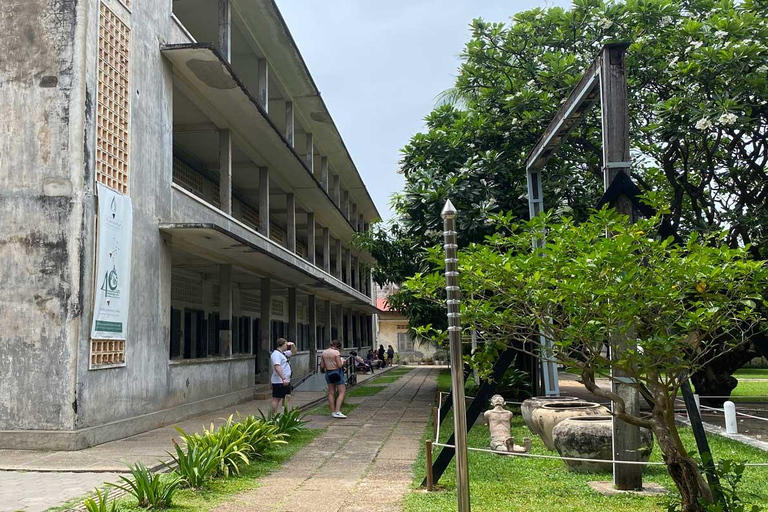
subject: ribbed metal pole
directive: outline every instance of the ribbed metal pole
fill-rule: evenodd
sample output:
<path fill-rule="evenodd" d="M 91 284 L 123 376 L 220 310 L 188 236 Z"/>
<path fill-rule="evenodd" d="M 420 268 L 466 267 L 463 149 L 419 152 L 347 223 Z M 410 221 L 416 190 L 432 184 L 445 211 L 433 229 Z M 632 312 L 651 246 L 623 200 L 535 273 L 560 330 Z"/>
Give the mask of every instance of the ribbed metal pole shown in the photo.
<path fill-rule="evenodd" d="M 467 455 L 467 431 L 463 368 L 463 358 L 461 342 L 460 309 L 459 302 L 460 292 L 458 284 L 458 266 L 455 222 L 457 211 L 449 199 L 442 210 L 442 217 L 444 221 L 444 240 L 446 271 L 447 310 L 451 360 L 452 386 L 456 465 L 457 472 L 458 512 L 470 512 L 469 477 Z"/>

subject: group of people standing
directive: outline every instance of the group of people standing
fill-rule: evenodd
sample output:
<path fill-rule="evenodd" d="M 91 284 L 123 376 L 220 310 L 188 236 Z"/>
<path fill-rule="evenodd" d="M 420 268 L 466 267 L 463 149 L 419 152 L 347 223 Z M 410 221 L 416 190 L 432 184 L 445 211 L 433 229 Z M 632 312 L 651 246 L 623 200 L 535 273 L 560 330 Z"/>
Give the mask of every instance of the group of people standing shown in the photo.
<path fill-rule="evenodd" d="M 324 350 L 321 355 L 321 369 L 324 373 L 328 391 L 328 401 L 332 418 L 342 419 L 347 417 L 341 411 L 346 392 L 346 379 L 343 368 L 345 361 L 341 356 L 341 343 L 337 340 L 332 340 L 328 349 Z M 272 387 L 272 396 L 271 411 L 273 416 L 277 413 L 281 400 L 286 411 L 289 407 L 292 389 L 290 381 L 292 373 L 290 359 L 295 351 L 295 344 L 280 337 L 276 343 L 276 347 L 270 358 L 272 367 L 271 383 Z M 378 351 L 369 350 L 365 362 L 357 356 L 357 352 L 351 352 L 356 364 L 365 364 L 372 372 L 374 367 L 380 368 L 394 364 L 394 349 L 390 344 L 385 352 L 383 345 L 380 345 Z"/>

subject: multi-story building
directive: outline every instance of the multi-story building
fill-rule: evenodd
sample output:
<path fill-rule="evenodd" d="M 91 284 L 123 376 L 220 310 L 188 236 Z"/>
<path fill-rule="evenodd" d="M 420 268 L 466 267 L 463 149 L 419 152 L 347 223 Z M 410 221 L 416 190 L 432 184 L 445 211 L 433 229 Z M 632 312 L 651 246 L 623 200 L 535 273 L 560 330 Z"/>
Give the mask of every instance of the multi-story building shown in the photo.
<path fill-rule="evenodd" d="M 269 382 L 269 352 L 278 336 L 297 341 L 299 352 L 293 359 L 295 380 L 314 371 L 317 349 L 340 337 L 346 347 L 364 348 L 372 344 L 375 300 L 370 277 L 371 256 L 355 248 L 354 237 L 380 217 L 274 0 L 4 0 L 0 18 L 0 363 L 0 447 L 76 449 L 126 436 L 253 398 L 257 384 Z"/>

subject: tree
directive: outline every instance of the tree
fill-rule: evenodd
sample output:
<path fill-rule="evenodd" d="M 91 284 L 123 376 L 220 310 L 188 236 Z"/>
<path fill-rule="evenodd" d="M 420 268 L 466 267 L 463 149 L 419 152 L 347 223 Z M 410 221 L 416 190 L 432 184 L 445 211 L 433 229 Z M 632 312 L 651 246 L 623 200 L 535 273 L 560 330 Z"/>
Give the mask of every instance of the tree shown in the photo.
<path fill-rule="evenodd" d="M 404 191 L 394 197 L 396 238 L 405 237 L 411 246 L 410 260 L 424 262 L 423 249 L 439 243 L 442 229 L 439 211 L 449 197 L 462 214 L 458 227 L 460 247 L 480 241 L 494 229 L 490 218 L 499 212 L 512 212 L 516 219 L 527 220 L 524 161 L 526 156 L 602 44 L 617 40 L 631 40 L 627 60 L 634 178 L 643 190 L 661 192 L 670 206 L 669 221 L 682 237 L 726 230 L 727 236 L 717 241 L 732 248 L 747 245 L 754 258 L 768 258 L 768 74 L 764 56 L 768 49 L 768 3 L 764 0 L 629 0 L 622 2 L 575 0 L 572 8 L 535 9 L 515 14 L 508 25 L 475 20 L 454 88 L 443 96 L 448 101 L 428 116 L 424 133 L 416 134 L 402 152 L 401 170 L 406 180 Z M 594 111 L 574 132 L 547 167 L 543 182 L 546 207 L 583 221 L 602 192 L 598 111 Z M 701 369 L 693 381 L 704 394 L 728 395 L 737 383 L 730 374 L 758 353 L 748 343 Z M 381 275 L 394 274 L 386 259 L 380 258 Z"/>
<path fill-rule="evenodd" d="M 605 208 L 581 224 L 568 217 L 557 223 L 549 213 L 519 226 L 512 215 L 498 216 L 498 230 L 482 244 L 474 244 L 459 253 L 462 320 L 483 334 L 488 352 L 497 352 L 512 344 L 537 343 L 540 332 L 552 345 L 552 350 L 540 345 L 539 350 L 567 366 L 579 369 L 586 388 L 596 396 L 613 401 L 616 417 L 631 424 L 651 429 L 658 441 L 668 470 L 681 495 L 683 512 L 703 511 L 702 502 L 713 500 L 693 458 L 684 449 L 674 419 L 674 405 L 681 383 L 723 351 L 733 350 L 745 342 L 752 331 L 766 328 L 759 310 L 768 304 L 761 294 L 768 286 L 768 265 L 749 259 L 749 248 L 730 248 L 710 237 L 691 236 L 685 246 L 655 238 L 660 217 L 631 224 L 628 218 Z M 608 375 L 610 369 L 623 371 L 638 387 L 645 386 L 653 396 L 654 402 L 650 418 L 627 413 L 622 397 L 597 385 L 596 376 Z M 417 275 L 407 282 L 405 288 L 420 298 L 442 304 L 443 271 Z M 637 349 L 620 351 L 617 339 L 629 335 L 637 339 Z M 438 328 L 426 327 L 419 330 L 421 336 L 445 336 Z M 532 249 L 531 240 L 546 233 L 546 247 Z M 431 254 L 434 266 L 439 266 L 443 255 L 437 249 Z M 610 359 L 605 347 L 614 355 Z"/>

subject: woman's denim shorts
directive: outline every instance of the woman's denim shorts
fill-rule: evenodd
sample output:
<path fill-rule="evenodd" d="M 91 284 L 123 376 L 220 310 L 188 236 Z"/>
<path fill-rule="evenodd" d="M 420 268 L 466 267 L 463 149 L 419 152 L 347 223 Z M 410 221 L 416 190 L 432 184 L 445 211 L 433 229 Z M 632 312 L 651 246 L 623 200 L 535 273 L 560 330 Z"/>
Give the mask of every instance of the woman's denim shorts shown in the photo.
<path fill-rule="evenodd" d="M 345 375 L 343 369 L 339 369 L 335 370 L 325 371 L 325 379 L 327 384 L 343 385 L 346 384 Z M 333 374 L 339 374 L 341 378 L 338 382 L 333 383 L 329 380 L 329 376 Z"/>

